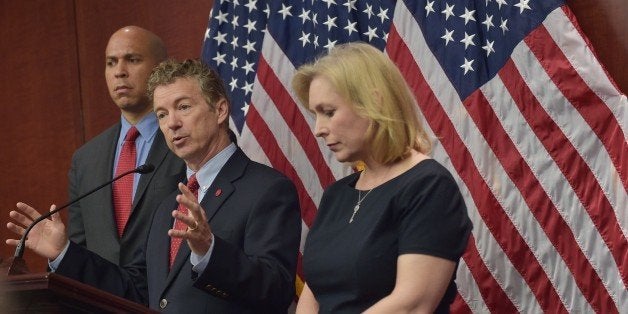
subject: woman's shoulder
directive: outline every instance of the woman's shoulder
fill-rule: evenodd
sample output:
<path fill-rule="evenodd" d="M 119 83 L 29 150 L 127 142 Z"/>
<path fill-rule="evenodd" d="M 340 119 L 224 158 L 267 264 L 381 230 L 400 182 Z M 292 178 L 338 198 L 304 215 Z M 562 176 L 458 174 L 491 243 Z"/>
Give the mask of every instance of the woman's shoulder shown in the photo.
<path fill-rule="evenodd" d="M 430 179 L 434 179 L 438 178 L 455 181 L 449 170 L 437 161 L 434 159 L 429 158 L 423 160 L 415 165 L 399 177 L 405 176 L 408 179 L 417 180 Z"/>

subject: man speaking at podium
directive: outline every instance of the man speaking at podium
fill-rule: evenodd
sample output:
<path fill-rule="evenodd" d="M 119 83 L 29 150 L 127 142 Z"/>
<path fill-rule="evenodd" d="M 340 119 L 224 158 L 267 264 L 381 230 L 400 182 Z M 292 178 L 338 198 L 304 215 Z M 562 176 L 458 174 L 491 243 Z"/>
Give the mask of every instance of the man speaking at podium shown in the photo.
<path fill-rule="evenodd" d="M 228 125 L 230 105 L 224 86 L 217 74 L 199 61 L 188 60 L 183 62 L 167 61 L 159 65 L 150 76 L 148 88 L 160 126 L 170 149 L 187 163 L 187 185 L 179 184 L 180 195 L 176 191 L 165 198 L 153 218 L 145 248 L 137 253 L 133 261 L 123 267 L 119 267 L 68 240 L 63 223 L 57 214 L 33 228 L 26 242 L 28 248 L 51 261 L 51 268 L 61 274 L 135 301 L 146 303 L 152 308 L 173 313 L 285 313 L 294 296 L 294 283 L 301 224 L 296 189 L 290 180 L 273 169 L 250 160 L 230 139 Z M 7 224 L 8 229 L 20 235 L 31 222 L 41 214 L 25 203 L 18 203 L 17 210 L 9 213 L 13 221 Z M 19 241 L 8 238 L 6 244 L 17 245 Z"/>

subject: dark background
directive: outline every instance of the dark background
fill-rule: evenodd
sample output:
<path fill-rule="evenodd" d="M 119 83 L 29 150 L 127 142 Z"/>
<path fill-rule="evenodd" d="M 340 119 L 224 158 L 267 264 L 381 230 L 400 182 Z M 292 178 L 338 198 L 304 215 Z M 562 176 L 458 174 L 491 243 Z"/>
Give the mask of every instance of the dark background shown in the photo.
<path fill-rule="evenodd" d="M 119 28 L 128 25 L 137 25 L 155 32 L 166 42 L 170 56 L 178 58 L 199 58 L 204 34 L 213 0 L 184 0 L 178 1 L 156 0 L 118 0 L 100 1 L 78 0 L 0 0 L 0 175 L 0 257 L 7 258 L 13 255 L 14 248 L 4 244 L 4 239 L 10 235 L 4 226 L 8 220 L 8 213 L 18 201 L 25 201 L 39 209 L 46 210 L 51 203 L 62 204 L 67 201 L 67 173 L 74 150 L 118 120 L 120 113 L 109 97 L 104 77 L 104 50 L 110 35 Z M 577 17 L 583 31 L 589 38 L 599 58 L 623 92 L 628 93 L 628 78 L 625 59 L 628 55 L 628 9 L 623 0 L 592 1 L 588 0 L 568 0 L 569 4 Z M 46 262 L 27 251 L 25 255 L 31 271 L 44 271 Z"/>

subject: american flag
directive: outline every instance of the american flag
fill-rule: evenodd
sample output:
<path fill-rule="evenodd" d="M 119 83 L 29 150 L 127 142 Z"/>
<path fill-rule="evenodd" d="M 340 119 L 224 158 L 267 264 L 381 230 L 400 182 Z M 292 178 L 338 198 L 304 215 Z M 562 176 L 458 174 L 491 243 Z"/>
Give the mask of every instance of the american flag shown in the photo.
<path fill-rule="evenodd" d="M 385 51 L 400 69 L 415 94 L 427 128 L 435 140 L 432 156 L 452 172 L 465 198 L 475 228 L 457 271 L 458 296 L 452 307 L 453 312 L 535 313 L 546 312 L 628 312 L 628 101 L 597 60 L 593 50 L 564 1 L 544 0 L 437 0 L 375 1 L 335 0 L 277 1 L 215 0 L 204 41 L 202 58 L 220 72 L 232 97 L 232 125 L 241 146 L 250 157 L 278 169 L 291 178 L 298 187 L 303 219 L 303 241 L 313 220 L 324 188 L 352 171 L 350 167 L 336 162 L 329 150 L 312 135 L 313 117 L 297 104 L 290 83 L 296 68 L 338 44 L 350 41 L 365 41 Z M 297 289 L 304 284 L 299 276 Z"/>

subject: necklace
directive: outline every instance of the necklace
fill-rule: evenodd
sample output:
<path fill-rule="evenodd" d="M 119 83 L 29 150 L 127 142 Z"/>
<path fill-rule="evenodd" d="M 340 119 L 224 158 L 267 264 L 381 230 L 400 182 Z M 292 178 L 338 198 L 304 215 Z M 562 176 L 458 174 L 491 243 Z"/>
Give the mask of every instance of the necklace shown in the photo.
<path fill-rule="evenodd" d="M 360 190 L 358 190 L 359 194 L 358 196 L 358 200 L 355 206 L 354 207 L 353 212 L 350 219 L 349 218 L 349 223 L 352 223 L 356 214 L 359 210 L 362 202 L 370 193 L 373 189 L 370 190 L 369 189 L 363 197 L 361 195 L 362 191 Z"/>

